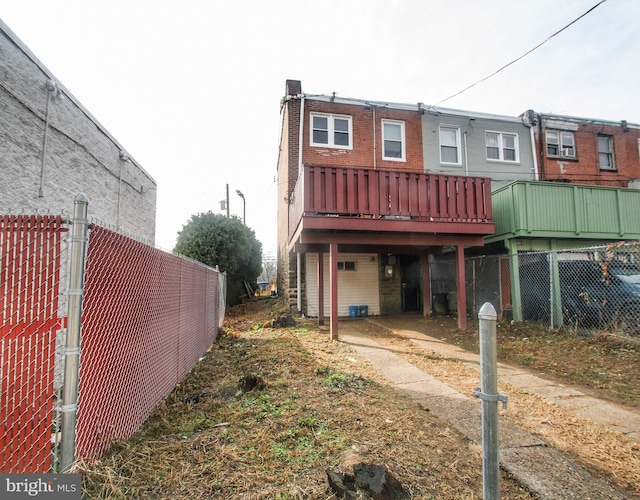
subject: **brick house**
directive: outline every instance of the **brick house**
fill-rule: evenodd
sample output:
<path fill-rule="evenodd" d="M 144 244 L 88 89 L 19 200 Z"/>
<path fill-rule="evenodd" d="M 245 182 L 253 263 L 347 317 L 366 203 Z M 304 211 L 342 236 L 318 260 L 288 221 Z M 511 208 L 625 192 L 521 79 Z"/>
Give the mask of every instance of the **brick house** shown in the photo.
<path fill-rule="evenodd" d="M 128 155 L 125 149 L 71 94 L 4 23 L 0 22 L 0 213 L 33 213 L 72 214 L 75 196 L 82 191 L 89 199 L 89 215 L 116 229 L 151 243 L 155 241 L 155 222 L 157 186 L 155 180 Z"/>
<path fill-rule="evenodd" d="M 488 178 L 464 175 L 464 171 L 448 174 L 431 173 L 424 161 L 423 132 L 424 106 L 369 101 L 303 93 L 300 81 L 288 80 L 282 104 L 282 129 L 278 167 L 278 280 L 280 293 L 286 293 L 299 312 L 324 322 L 324 310 L 329 311 L 332 337 L 337 336 L 337 317 L 351 315 L 354 309 L 364 305 L 369 314 L 391 314 L 407 311 L 421 311 L 426 315 L 431 314 L 429 255 L 441 253 L 445 247 L 455 249 L 457 286 L 462 292 L 458 298 L 458 324 L 466 329 L 464 248 L 483 245 L 483 237 L 493 233 L 491 209 L 491 183 Z"/>
<path fill-rule="evenodd" d="M 540 180 L 618 187 L 640 187 L 640 125 L 628 123 L 624 120 L 617 122 L 540 113 L 530 110 L 522 115 L 532 125 L 535 132 L 536 151 L 540 172 Z"/>

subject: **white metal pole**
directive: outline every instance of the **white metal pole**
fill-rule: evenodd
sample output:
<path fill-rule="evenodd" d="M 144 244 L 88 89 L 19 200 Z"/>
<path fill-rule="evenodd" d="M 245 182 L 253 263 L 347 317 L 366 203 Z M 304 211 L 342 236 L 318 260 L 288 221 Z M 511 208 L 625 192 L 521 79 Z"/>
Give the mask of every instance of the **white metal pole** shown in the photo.
<path fill-rule="evenodd" d="M 81 325 L 82 303 L 85 263 L 85 255 L 88 227 L 87 213 L 88 199 L 85 194 L 78 194 L 74 201 L 74 213 L 70 249 L 70 273 L 68 293 L 68 322 L 66 336 L 64 382 L 61 412 L 62 413 L 60 458 L 61 472 L 69 472 L 75 461 L 75 450 L 77 409 L 81 337 Z"/>
<path fill-rule="evenodd" d="M 501 401 L 506 408 L 507 396 L 498 394 L 496 331 L 496 325 L 497 315 L 494 307 L 490 302 L 486 302 L 478 313 L 479 323 L 480 355 L 481 369 L 481 387 L 474 392 L 474 396 L 482 399 L 482 432 L 483 454 L 483 500 L 499 500 L 498 413 L 497 402 Z"/>

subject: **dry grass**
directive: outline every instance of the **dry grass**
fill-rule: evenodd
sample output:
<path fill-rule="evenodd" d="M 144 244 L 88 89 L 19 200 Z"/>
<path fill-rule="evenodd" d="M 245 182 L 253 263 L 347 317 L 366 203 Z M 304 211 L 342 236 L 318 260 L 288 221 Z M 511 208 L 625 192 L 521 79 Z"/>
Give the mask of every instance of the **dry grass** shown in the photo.
<path fill-rule="evenodd" d="M 326 468 L 341 470 L 355 458 L 385 465 L 415 498 L 469 499 L 482 497 L 482 450 L 416 403 L 391 388 L 343 343 L 329 341 L 327 333 L 308 323 L 305 327 L 261 328 L 264 322 L 278 316 L 278 301 L 264 299 L 232 309 L 218 342 L 131 439 L 115 444 L 107 455 L 95 463 L 78 464 L 83 476 L 83 491 L 86 498 L 145 498 L 334 499 L 326 480 Z M 502 498 L 521 499 L 532 497 L 515 481 L 503 473 L 500 490 Z M 238 382 L 241 377 L 262 377 L 265 387 L 244 392 Z M 198 402 L 185 402 L 191 396 L 199 395 Z"/>
<path fill-rule="evenodd" d="M 501 416 L 534 435 L 582 465 L 594 475 L 627 492 L 629 496 L 640 497 L 640 443 L 636 440 L 579 417 L 575 413 L 508 384 L 500 383 L 500 391 L 509 395 L 509 405 L 507 410 L 501 410 Z M 446 382 L 463 394 L 471 394 L 478 383 L 478 371 L 454 361 L 443 358 L 421 348 L 409 339 L 391 333 L 385 329 L 373 325 L 368 328 L 368 334 L 374 336 L 376 341 L 393 349 L 395 353 L 403 357 L 416 366 Z M 550 350 L 544 354 L 547 361 L 556 357 L 558 364 L 561 359 L 565 369 L 572 368 L 573 373 L 592 368 L 588 363 L 588 358 L 581 356 L 577 359 L 562 350 Z M 619 378 L 630 382 L 639 375 L 633 372 L 634 364 L 619 366 L 617 371 L 626 373 Z M 448 338 L 452 341 L 462 335 L 449 328 L 438 329 L 437 338 Z M 574 339 L 572 343 L 581 342 L 575 350 L 580 355 L 589 342 L 599 343 L 598 339 Z M 473 340 L 469 338 L 470 333 L 466 333 L 466 343 L 475 349 Z M 500 347 L 504 355 L 506 347 L 503 342 Z M 547 339 L 550 334 L 543 333 Z M 626 388 L 623 393 L 628 394 Z"/>

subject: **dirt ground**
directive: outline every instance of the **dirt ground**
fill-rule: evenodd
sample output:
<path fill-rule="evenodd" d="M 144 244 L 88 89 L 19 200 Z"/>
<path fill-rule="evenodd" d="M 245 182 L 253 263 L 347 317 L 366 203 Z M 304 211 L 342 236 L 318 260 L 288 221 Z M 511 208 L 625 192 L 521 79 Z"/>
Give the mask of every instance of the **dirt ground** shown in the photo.
<path fill-rule="evenodd" d="M 215 345 L 131 439 L 116 444 L 99 462 L 79 464 L 85 498 L 144 498 L 337 499 L 328 486 L 326 470 L 351 473 L 353 462 L 384 464 L 412 498 L 457 499 L 482 498 L 482 450 L 408 397 L 401 395 L 344 344 L 330 341 L 326 329 L 319 329 L 311 319 L 290 326 L 279 326 L 283 308 L 277 299 L 261 299 L 238 306 L 228 312 L 224 329 Z M 611 391 L 610 398 L 638 408 L 639 353 L 632 343 L 573 336 L 573 347 L 548 333 L 500 326 L 499 333 L 499 357 L 537 369 L 541 366 L 550 376 L 583 382 L 582 386 L 598 393 Z M 537 401 L 541 409 L 511 416 L 541 430 L 559 448 L 564 447 L 592 472 L 631 496 L 640 498 L 639 444 L 593 427 L 583 434 L 585 423 L 562 413 Z M 420 367 L 435 370 L 468 393 L 469 373 L 460 365 L 419 350 L 372 324 L 370 333 L 381 343 L 393 343 L 397 351 Z M 478 346 L 472 330 L 460 334 L 447 318 L 437 319 L 439 337 L 472 349 Z M 533 497 L 512 478 L 501 472 L 501 498 L 520 499 Z M 589 378 L 587 369 L 616 374 L 616 385 L 600 375 L 597 383 Z M 598 363 L 595 368 L 582 360 L 587 352 Z M 565 348 L 576 355 L 569 362 L 559 351 Z M 616 351 L 621 353 L 622 364 L 608 360 Z M 573 442 L 582 433 L 591 444 Z M 615 467 L 607 466 L 602 456 L 608 455 Z M 509 392 L 510 400 L 527 397 Z"/>

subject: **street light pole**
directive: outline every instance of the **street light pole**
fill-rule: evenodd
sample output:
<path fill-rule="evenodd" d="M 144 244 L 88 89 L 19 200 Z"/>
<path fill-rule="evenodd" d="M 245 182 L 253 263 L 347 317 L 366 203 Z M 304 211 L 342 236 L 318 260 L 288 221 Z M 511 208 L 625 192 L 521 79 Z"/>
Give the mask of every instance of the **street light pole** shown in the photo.
<path fill-rule="evenodd" d="M 239 190 L 236 190 L 236 192 L 243 200 L 243 223 L 246 227 L 246 202 L 244 194 Z"/>

